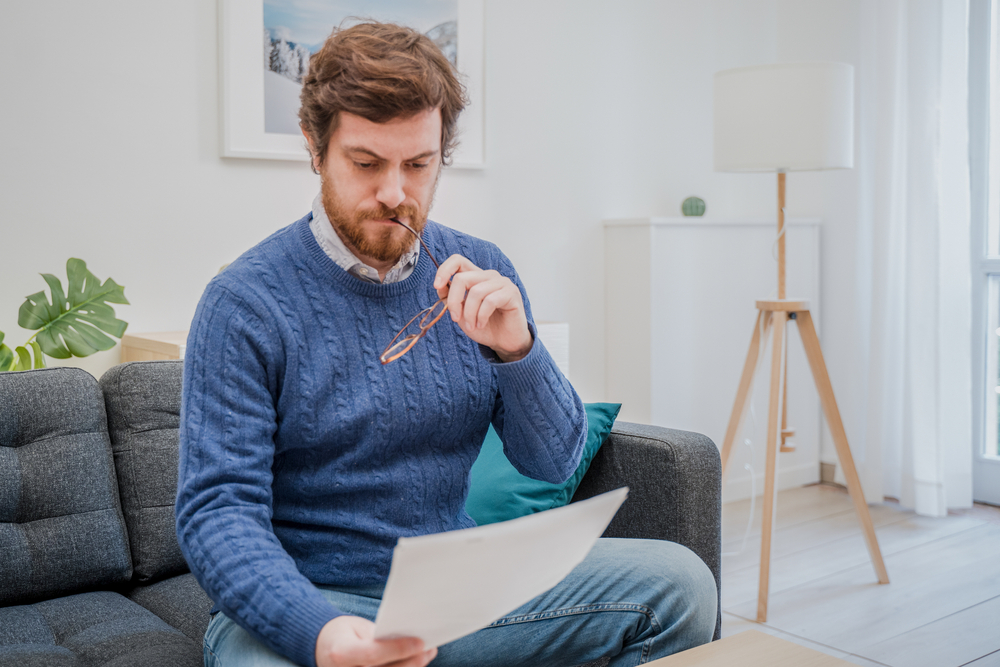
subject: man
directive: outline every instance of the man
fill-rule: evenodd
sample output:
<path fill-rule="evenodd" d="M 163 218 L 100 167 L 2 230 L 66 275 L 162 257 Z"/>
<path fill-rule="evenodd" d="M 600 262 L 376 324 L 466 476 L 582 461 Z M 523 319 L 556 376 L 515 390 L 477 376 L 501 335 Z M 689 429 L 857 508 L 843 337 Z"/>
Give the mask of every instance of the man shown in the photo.
<path fill-rule="evenodd" d="M 322 188 L 310 214 L 249 250 L 212 281 L 200 302 L 189 336 L 184 375 L 177 522 L 179 542 L 195 576 L 216 604 L 204 644 L 207 665 L 428 665 L 575 665 L 609 654 L 613 665 L 632 665 L 710 640 L 716 619 L 715 584 L 707 567 L 684 547 L 660 541 L 600 540 L 586 561 L 558 586 L 486 629 L 435 650 L 416 639 L 374 640 L 373 622 L 397 538 L 474 526 L 464 509 L 469 471 L 491 421 L 501 435 L 510 461 L 525 474 L 555 483 L 567 479 L 578 463 L 587 429 L 582 403 L 535 336 L 527 296 L 510 262 L 495 246 L 426 220 L 441 169 L 455 145 L 455 123 L 464 103 L 464 92 L 447 60 L 424 35 L 390 24 L 365 24 L 335 32 L 312 60 L 302 93 L 301 123 Z M 448 312 L 406 355 L 384 366 L 378 357 L 411 316 L 443 298 Z M 412 228 L 426 242 L 426 250 L 395 220 Z M 435 270 L 430 254 L 447 259 Z"/>

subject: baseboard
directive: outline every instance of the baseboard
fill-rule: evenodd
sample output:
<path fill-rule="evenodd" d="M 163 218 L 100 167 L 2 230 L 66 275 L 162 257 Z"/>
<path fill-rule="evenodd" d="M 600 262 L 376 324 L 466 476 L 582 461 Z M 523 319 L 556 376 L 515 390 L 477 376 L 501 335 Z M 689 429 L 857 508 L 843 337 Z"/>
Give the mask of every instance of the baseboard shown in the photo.
<path fill-rule="evenodd" d="M 750 474 L 742 470 L 740 475 L 736 475 L 734 469 L 726 478 L 723 488 L 723 503 L 751 498 L 751 491 L 758 495 L 763 494 L 764 482 L 764 472 L 754 473 L 753 490 L 752 488 Z M 777 478 L 778 491 L 820 482 L 820 477 L 819 467 L 815 462 L 787 468 L 779 467 Z"/>

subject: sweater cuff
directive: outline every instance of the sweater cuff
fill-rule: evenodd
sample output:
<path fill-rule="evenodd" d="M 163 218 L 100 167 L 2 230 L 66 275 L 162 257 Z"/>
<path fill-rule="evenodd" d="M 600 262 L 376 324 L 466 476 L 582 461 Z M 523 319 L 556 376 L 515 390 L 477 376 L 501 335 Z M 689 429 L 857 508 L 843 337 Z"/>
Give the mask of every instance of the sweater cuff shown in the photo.
<path fill-rule="evenodd" d="M 482 344 L 478 344 L 479 350 L 481 355 L 492 364 L 497 365 L 503 364 L 504 365 L 513 364 L 519 362 L 504 362 L 493 349 Z M 533 352 L 538 341 L 535 327 L 529 319 L 527 324 L 532 341 L 532 347 L 529 352 L 525 357 L 517 361 L 522 361 Z"/>
<path fill-rule="evenodd" d="M 534 325 L 529 320 L 528 325 L 533 341 L 533 345 L 526 356 L 516 361 L 510 362 L 503 362 L 492 349 L 480 345 L 480 350 L 483 356 L 494 365 L 496 372 L 503 377 L 508 384 L 518 392 L 535 387 L 546 384 L 552 373 L 561 373 L 551 356 L 538 337 Z"/>
<path fill-rule="evenodd" d="M 321 630 L 329 621 L 344 614 L 329 602 L 317 590 L 318 596 L 308 596 L 287 609 L 282 622 L 283 641 L 289 650 L 289 657 L 293 662 L 310 667 L 316 667 L 316 645 Z"/>

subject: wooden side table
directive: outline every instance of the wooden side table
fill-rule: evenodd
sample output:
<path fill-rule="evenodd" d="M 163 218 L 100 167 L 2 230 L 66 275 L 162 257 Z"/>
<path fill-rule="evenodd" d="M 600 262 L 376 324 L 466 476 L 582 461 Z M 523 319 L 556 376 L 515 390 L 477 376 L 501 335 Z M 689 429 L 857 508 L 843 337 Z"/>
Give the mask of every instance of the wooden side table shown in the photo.
<path fill-rule="evenodd" d="M 747 631 L 664 658 L 648 663 L 648 667 L 731 667 L 736 664 L 742 667 L 840 667 L 852 665 L 845 661 L 755 630 Z"/>
<path fill-rule="evenodd" d="M 187 331 L 176 331 L 133 334 L 127 334 L 121 338 L 121 362 L 173 359 L 183 359 L 186 345 Z"/>

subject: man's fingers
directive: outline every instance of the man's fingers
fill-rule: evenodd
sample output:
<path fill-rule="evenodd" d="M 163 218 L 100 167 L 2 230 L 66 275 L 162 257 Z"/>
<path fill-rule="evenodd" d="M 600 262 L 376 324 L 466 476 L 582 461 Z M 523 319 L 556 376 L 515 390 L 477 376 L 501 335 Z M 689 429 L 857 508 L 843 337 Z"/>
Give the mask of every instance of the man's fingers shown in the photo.
<path fill-rule="evenodd" d="M 413 656 L 404 660 L 391 663 L 379 667 L 423 667 L 431 662 L 437 655 L 437 648 L 433 648 L 418 655 Z"/>
<path fill-rule="evenodd" d="M 486 326 L 490 318 L 497 309 L 509 302 L 508 296 L 499 291 L 490 294 L 485 297 L 479 309 L 477 316 L 477 327 L 481 328 Z"/>
<path fill-rule="evenodd" d="M 434 286 L 452 318 L 470 338 L 483 345 L 490 347 L 505 361 L 514 361 L 524 356 L 531 347 L 532 340 L 526 323 L 523 302 L 519 289 L 515 283 L 495 270 L 482 270 L 462 255 L 452 255 L 440 267 L 435 277 Z"/>
<path fill-rule="evenodd" d="M 466 296 L 464 311 L 464 322 L 468 328 L 480 328 L 486 325 L 495 310 L 509 302 L 511 296 L 507 289 L 508 282 L 500 275 L 496 277 L 482 282 L 472 286 Z"/>
<path fill-rule="evenodd" d="M 459 274 L 453 279 L 452 288 L 448 296 L 448 305 L 454 321 L 463 323 L 467 329 L 476 328 L 481 304 L 486 297 L 495 292 L 503 290 L 511 282 L 495 271 L 477 271 Z"/>
<path fill-rule="evenodd" d="M 468 291 L 477 284 L 491 279 L 490 272 L 476 270 L 463 272 L 453 275 L 446 299 L 446 303 L 453 321 L 460 322 L 465 316 L 465 305 L 468 298 Z"/>
<path fill-rule="evenodd" d="M 437 271 L 433 285 L 439 292 L 439 296 L 443 298 L 444 294 L 440 294 L 441 290 L 447 288 L 449 280 L 457 273 L 463 271 L 470 271 L 480 269 L 472 261 L 461 255 L 453 254 L 441 264 Z"/>
<path fill-rule="evenodd" d="M 335 657 L 345 660 L 344 664 L 361 665 L 387 665 L 399 663 L 419 657 L 425 654 L 423 641 L 416 638 L 399 638 L 397 639 L 375 640 L 368 640 L 351 648 L 343 654 Z"/>
<path fill-rule="evenodd" d="M 367 619 L 348 615 L 344 615 L 331 620 L 322 628 L 317 642 L 316 657 L 317 664 L 321 667 L 361 667 L 403 664 L 424 666 L 431 660 L 427 656 L 432 653 L 436 655 L 436 649 L 426 650 L 423 641 L 418 638 L 410 637 L 380 640 L 374 639 L 374 623 Z"/>

